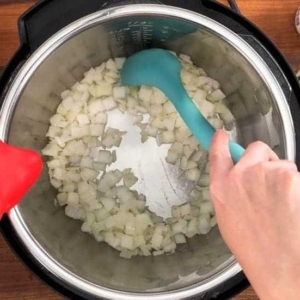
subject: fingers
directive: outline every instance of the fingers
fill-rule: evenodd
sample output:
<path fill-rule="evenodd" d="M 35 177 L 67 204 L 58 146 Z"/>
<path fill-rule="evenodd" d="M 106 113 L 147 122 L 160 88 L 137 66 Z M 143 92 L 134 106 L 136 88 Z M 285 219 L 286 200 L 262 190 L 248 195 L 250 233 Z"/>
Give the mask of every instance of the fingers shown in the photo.
<path fill-rule="evenodd" d="M 224 180 L 227 176 L 234 165 L 231 157 L 228 144 L 229 144 L 229 139 L 228 135 L 225 130 L 221 130 L 216 132 L 212 141 L 210 148 L 210 171 L 211 181 L 215 181 Z"/>
<path fill-rule="evenodd" d="M 248 146 L 246 150 L 242 156 L 240 160 L 236 165 L 237 168 L 241 167 L 245 168 L 256 165 L 257 164 L 261 162 L 268 161 L 275 161 L 279 160 L 278 156 L 276 154 L 269 146 L 262 142 L 254 142 Z"/>

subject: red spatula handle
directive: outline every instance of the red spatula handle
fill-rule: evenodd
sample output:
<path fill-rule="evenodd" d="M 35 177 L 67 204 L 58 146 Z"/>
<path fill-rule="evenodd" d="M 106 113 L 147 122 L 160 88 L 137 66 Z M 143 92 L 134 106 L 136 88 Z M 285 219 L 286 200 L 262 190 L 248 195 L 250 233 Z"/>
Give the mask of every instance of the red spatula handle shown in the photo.
<path fill-rule="evenodd" d="M 38 179 L 41 173 L 43 165 L 40 155 L 34 151 L 20 148 L 4 143 L 0 141 L 0 219 L 3 214 L 7 212 L 20 202 L 26 193 L 35 183 Z"/>

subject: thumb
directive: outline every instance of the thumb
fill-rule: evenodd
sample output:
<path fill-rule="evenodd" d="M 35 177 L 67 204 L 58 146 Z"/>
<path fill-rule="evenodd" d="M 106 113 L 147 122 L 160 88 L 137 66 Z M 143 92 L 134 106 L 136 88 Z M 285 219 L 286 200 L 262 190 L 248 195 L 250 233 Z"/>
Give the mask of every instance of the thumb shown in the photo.
<path fill-rule="evenodd" d="M 227 176 L 234 165 L 231 156 L 229 149 L 229 138 L 227 132 L 223 130 L 218 130 L 215 134 L 211 143 L 209 156 L 210 160 L 210 173 L 211 183 L 216 182 L 222 182 Z"/>

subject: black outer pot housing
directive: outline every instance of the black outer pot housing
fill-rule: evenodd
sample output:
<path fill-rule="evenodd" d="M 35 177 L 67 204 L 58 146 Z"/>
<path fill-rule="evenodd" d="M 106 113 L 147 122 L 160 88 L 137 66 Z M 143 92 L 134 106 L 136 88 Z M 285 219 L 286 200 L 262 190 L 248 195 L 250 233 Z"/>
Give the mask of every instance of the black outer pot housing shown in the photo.
<path fill-rule="evenodd" d="M 76 20 L 89 14 L 108 7 L 129 4 L 162 4 L 184 8 L 202 14 L 219 22 L 240 36 L 257 51 L 267 64 L 280 84 L 289 103 L 296 132 L 296 141 L 297 145 L 296 162 L 300 169 L 300 117 L 300 110 L 299 106 L 300 100 L 300 89 L 295 75 L 283 56 L 270 40 L 256 27 L 240 14 L 234 0 L 228 0 L 232 10 L 215 1 L 211 0 L 107 0 L 41 0 L 21 16 L 18 23 L 21 46 L 17 51 L 4 71 L 0 80 L 0 108 L 4 100 L 6 92 L 19 69 L 35 50 L 56 32 Z M 2 233 L 12 248 L 27 266 L 41 279 L 51 287 L 70 299 L 95 299 L 60 280 L 41 266 L 31 254 L 25 248 L 18 238 L 7 216 L 4 216 L 0 224 Z M 250 285 L 242 272 L 230 280 L 224 283 L 216 289 L 194 299 L 200 300 L 217 299 L 230 299 Z"/>

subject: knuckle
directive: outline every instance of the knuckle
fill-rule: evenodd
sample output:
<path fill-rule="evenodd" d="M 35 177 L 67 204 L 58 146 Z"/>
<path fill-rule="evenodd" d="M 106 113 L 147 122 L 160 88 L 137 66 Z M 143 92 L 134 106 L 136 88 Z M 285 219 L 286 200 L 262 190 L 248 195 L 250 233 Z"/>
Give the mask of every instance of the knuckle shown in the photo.
<path fill-rule="evenodd" d="M 255 170 L 261 172 L 263 172 L 269 168 L 269 163 L 270 165 L 269 161 L 263 161 L 261 162 L 260 162 L 254 165 L 253 168 Z"/>
<path fill-rule="evenodd" d="M 217 161 L 223 157 L 222 153 L 217 149 L 213 150 L 212 149 L 209 155 L 209 160 L 213 163 L 215 161 Z"/>
<path fill-rule="evenodd" d="M 295 176 L 295 172 L 294 171 L 290 169 L 287 169 L 283 168 L 285 169 L 281 169 L 278 171 L 279 175 L 279 179 L 283 184 L 287 185 L 291 184 L 294 180 Z"/>
<path fill-rule="evenodd" d="M 252 171 L 254 176 L 259 176 L 265 173 L 268 168 L 268 162 L 263 161 L 265 162 L 260 162 L 255 165 L 252 167 Z"/>
<path fill-rule="evenodd" d="M 253 149 L 258 150 L 256 149 L 262 150 L 269 149 L 269 147 L 264 143 L 260 141 L 257 141 L 253 142 L 253 143 L 249 145 L 247 149 L 250 150 L 255 150 Z"/>

